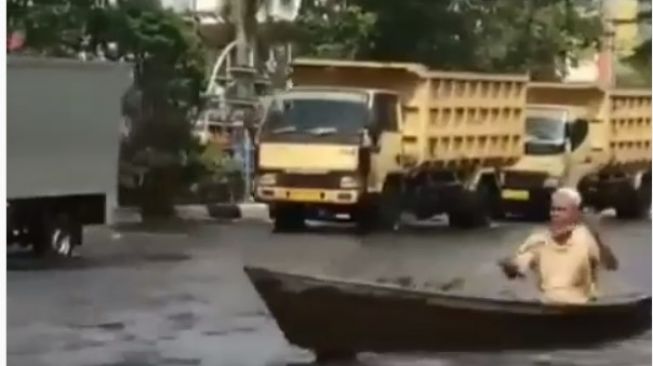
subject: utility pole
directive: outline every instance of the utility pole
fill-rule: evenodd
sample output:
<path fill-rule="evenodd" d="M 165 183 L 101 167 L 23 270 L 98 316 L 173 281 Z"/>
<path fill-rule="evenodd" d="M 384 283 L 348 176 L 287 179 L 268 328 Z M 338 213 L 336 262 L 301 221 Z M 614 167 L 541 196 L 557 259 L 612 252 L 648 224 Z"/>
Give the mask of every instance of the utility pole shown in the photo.
<path fill-rule="evenodd" d="M 233 20 L 236 33 L 236 65 L 229 71 L 235 82 L 235 93 L 230 98 L 231 114 L 233 119 L 238 120 L 237 123 L 242 131 L 242 147 L 244 163 L 243 171 L 245 187 L 245 201 L 251 197 L 251 163 L 250 165 L 252 147 L 248 130 L 249 118 L 257 104 L 257 97 L 254 84 L 257 73 L 256 64 L 256 37 L 257 23 L 256 14 L 260 0 L 231 0 Z"/>
<path fill-rule="evenodd" d="M 247 102 L 255 97 L 254 85 L 255 67 L 254 60 L 256 29 L 256 15 L 258 0 L 231 0 L 233 20 L 236 36 L 236 67 L 231 70 L 236 82 L 236 98 L 240 100 L 245 106 Z"/>
<path fill-rule="evenodd" d="M 606 87 L 613 87 L 615 84 L 615 76 L 614 69 L 615 63 L 614 59 L 615 39 L 615 28 L 613 22 L 615 16 L 614 12 L 615 6 L 610 4 L 610 0 L 601 0 L 601 20 L 603 28 L 603 34 L 601 38 L 601 48 L 599 54 L 598 66 L 599 72 L 599 83 Z"/>

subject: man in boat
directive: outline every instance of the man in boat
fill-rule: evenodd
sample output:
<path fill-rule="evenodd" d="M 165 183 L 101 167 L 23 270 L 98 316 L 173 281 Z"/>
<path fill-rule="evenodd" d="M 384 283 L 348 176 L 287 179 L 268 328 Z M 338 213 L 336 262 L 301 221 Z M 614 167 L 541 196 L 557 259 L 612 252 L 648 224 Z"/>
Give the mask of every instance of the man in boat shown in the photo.
<path fill-rule="evenodd" d="M 514 256 L 500 261 L 499 263 L 506 276 L 511 279 L 524 277 L 530 269 L 536 274 L 544 302 L 583 304 L 596 299 L 598 266 L 602 266 L 610 270 L 615 270 L 618 265 L 616 258 L 612 252 L 602 241 L 597 231 L 582 217 L 580 193 L 572 188 L 561 188 L 554 192 L 551 199 L 550 222 L 547 229 L 532 234 L 518 249 Z"/>

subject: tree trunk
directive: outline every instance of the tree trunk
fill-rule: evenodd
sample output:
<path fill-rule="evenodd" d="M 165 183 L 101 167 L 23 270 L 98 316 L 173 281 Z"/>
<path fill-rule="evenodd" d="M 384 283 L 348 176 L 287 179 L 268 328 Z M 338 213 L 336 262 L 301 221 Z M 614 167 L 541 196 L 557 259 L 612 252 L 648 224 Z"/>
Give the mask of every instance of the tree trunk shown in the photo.
<path fill-rule="evenodd" d="M 166 218 L 175 217 L 174 203 L 175 194 L 177 191 L 177 178 L 176 169 L 169 167 L 164 168 L 163 167 L 153 168 L 146 174 L 141 191 L 140 207 L 143 220 Z"/>

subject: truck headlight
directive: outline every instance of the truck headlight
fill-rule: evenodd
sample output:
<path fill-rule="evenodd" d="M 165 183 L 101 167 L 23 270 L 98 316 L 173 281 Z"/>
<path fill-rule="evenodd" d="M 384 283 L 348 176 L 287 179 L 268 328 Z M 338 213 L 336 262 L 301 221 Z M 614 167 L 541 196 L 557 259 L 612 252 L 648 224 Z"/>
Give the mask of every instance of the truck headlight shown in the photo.
<path fill-rule="evenodd" d="M 340 188 L 347 189 L 358 188 L 359 186 L 359 181 L 355 177 L 349 176 L 345 176 L 341 178 L 340 183 Z"/>
<path fill-rule="evenodd" d="M 560 179 L 558 178 L 553 177 L 549 177 L 544 180 L 543 185 L 544 188 L 557 188 L 560 184 Z"/>
<path fill-rule="evenodd" d="M 265 173 L 267 174 L 262 174 L 258 179 L 258 184 L 262 186 L 271 186 L 276 184 L 277 182 L 277 175 L 273 173 Z"/>

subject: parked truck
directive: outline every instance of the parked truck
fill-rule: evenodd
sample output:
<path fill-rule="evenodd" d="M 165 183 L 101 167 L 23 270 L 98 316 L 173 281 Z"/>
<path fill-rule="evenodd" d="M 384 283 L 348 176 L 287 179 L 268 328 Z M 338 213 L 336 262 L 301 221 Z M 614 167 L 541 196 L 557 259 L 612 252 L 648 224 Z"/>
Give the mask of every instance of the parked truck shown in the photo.
<path fill-rule="evenodd" d="M 594 84 L 573 84 L 537 82 L 529 84 L 525 146 L 525 155 L 513 166 L 506 170 L 502 183 L 502 207 L 504 212 L 543 219 L 548 216 L 551 192 L 561 186 L 577 187 L 581 193 L 586 206 L 598 209 L 614 208 L 619 217 L 628 218 L 639 217 L 647 212 L 651 203 L 651 90 L 606 89 Z"/>
<path fill-rule="evenodd" d="M 419 64 L 300 59 L 293 63 L 292 83 L 296 86 L 273 97 L 257 136 L 256 198 L 270 205 L 276 229 L 285 230 L 302 227 L 306 218 L 331 218 L 344 213 L 366 230 L 395 228 L 402 211 L 410 211 L 422 220 L 441 213 L 448 214 L 450 225 L 468 227 L 486 224 L 491 213 L 499 206 L 500 169 L 514 164 L 522 155 L 526 99 L 527 76 L 432 71 Z"/>
<path fill-rule="evenodd" d="M 7 242 L 33 248 L 39 254 L 70 256 L 75 245 L 82 244 L 83 225 L 106 223 L 110 221 L 116 201 L 118 161 L 121 115 L 121 97 L 131 82 L 131 71 L 127 64 L 14 56 L 7 58 Z"/>

